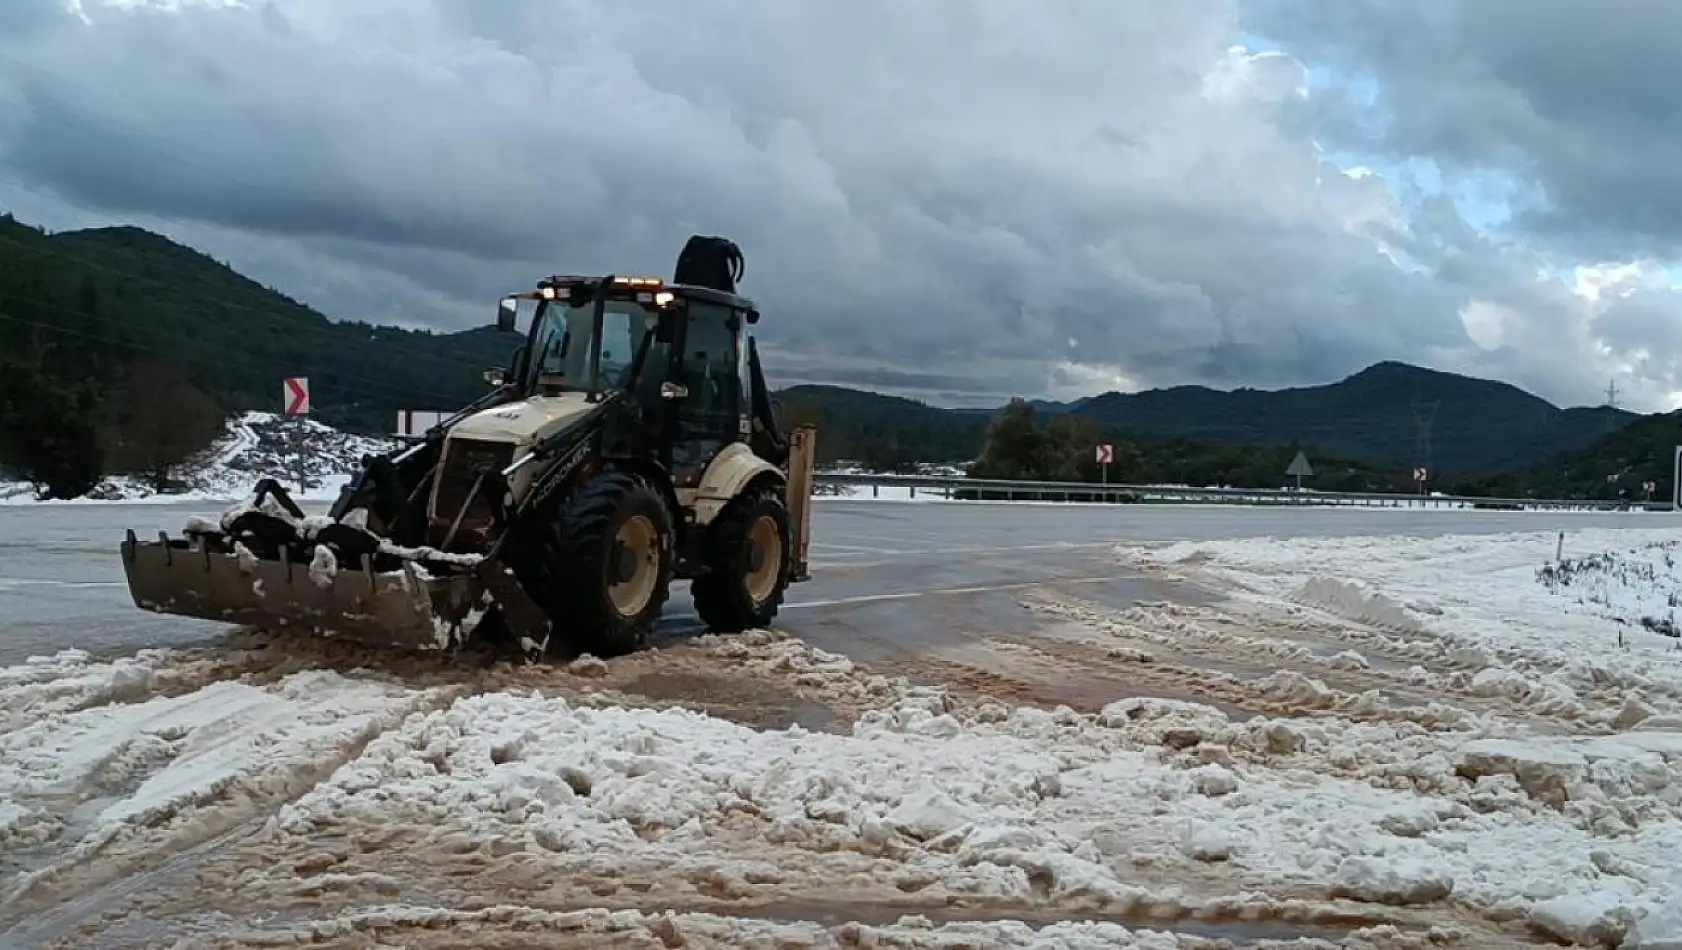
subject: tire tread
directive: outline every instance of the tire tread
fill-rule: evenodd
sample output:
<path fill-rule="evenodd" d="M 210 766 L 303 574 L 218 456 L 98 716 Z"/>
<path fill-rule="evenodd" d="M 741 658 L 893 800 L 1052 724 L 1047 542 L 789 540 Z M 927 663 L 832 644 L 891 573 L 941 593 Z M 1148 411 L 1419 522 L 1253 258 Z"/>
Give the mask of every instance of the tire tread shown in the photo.
<path fill-rule="evenodd" d="M 791 531 L 789 515 L 777 488 L 767 486 L 750 490 L 730 501 L 709 528 L 707 547 L 707 572 L 692 582 L 692 595 L 696 611 L 709 630 L 720 633 L 737 633 L 750 629 L 769 626 L 778 614 L 785 598 L 791 569 L 790 554 Z M 748 528 L 763 506 L 768 506 L 776 512 L 783 547 L 782 574 L 769 601 L 757 607 L 749 600 L 739 580 L 745 566 L 742 559 Z"/>
<path fill-rule="evenodd" d="M 660 495 L 638 477 L 611 470 L 595 477 L 566 502 L 544 536 L 544 563 L 548 569 L 541 601 L 552 623 L 551 648 L 561 644 L 602 657 L 618 656 L 639 649 L 668 599 L 672 571 L 670 513 Z M 618 511 L 639 495 L 643 506 L 659 510 L 656 526 L 662 536 L 661 576 L 648 608 L 637 619 L 627 622 L 618 619 L 605 597 L 605 555 Z"/>

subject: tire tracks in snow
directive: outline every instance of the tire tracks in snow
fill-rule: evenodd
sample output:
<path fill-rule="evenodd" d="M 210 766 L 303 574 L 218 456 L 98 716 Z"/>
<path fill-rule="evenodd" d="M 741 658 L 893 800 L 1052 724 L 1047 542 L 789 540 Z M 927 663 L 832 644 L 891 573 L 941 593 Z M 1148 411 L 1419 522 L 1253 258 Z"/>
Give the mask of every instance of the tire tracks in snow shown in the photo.
<path fill-rule="evenodd" d="M 1470 708 L 1500 712 L 1589 732 L 1619 731 L 1655 713 L 1682 714 L 1682 691 L 1663 679 L 1644 676 L 1586 658 L 1583 666 L 1561 677 L 1562 669 L 1578 657 L 1468 632 L 1466 617 L 1457 617 L 1458 602 L 1450 596 L 1447 605 L 1314 573 L 1304 580 L 1297 573 L 1217 567 L 1207 555 L 1195 555 L 1165 565 L 1124 557 L 1119 562 L 1157 581 L 1194 586 L 1218 601 L 1219 611 L 1206 611 L 1209 623 L 1230 629 L 1237 624 L 1254 624 L 1279 634 L 1272 640 L 1252 640 L 1264 650 L 1283 641 L 1305 644 L 1344 644 L 1366 657 L 1399 667 L 1418 666 L 1432 674 L 1424 685 L 1458 697 Z M 1481 567 L 1481 558 L 1470 556 L 1432 559 L 1445 571 L 1460 559 Z M 1499 623 L 1485 616 L 1471 623 Z"/>
<path fill-rule="evenodd" d="M 1332 714 L 1358 721 L 1408 721 L 1430 729 L 1458 727 L 1471 717 L 1491 715 L 1579 731 L 1597 728 L 1599 720 L 1616 714 L 1623 701 L 1560 702 L 1556 697 L 1482 686 L 1474 676 L 1480 665 L 1450 655 L 1434 661 L 1395 647 L 1382 634 L 1360 629 L 1358 623 L 1318 624 L 1244 605 L 1141 604 L 1121 610 L 1070 596 L 1041 591 L 1022 599 L 1028 608 L 1078 624 L 1088 635 L 1078 638 L 1036 637 L 1020 647 L 1056 657 L 1073 667 L 1117 667 L 1119 656 L 1141 679 L 1196 696 L 1276 716 Z M 1328 656 L 1311 649 L 1316 641 L 1346 644 L 1351 649 Z"/>
<path fill-rule="evenodd" d="M 53 856 L 0 884 L 0 946 L 89 945 L 110 921 L 138 901 L 165 918 L 179 916 L 170 894 L 189 907 L 209 897 L 221 900 L 226 873 L 197 882 L 203 868 L 237 852 L 262 853 L 260 840 L 267 821 L 362 755 L 368 744 L 413 716 L 437 712 L 470 695 L 507 690 L 559 695 L 579 704 L 656 707 L 683 706 L 757 728 L 782 728 L 794 722 L 811 729 L 841 729 L 888 693 L 887 680 L 780 634 L 752 632 L 734 637 L 704 637 L 676 642 L 608 662 L 583 657 L 572 662 L 512 663 L 481 656 L 399 653 L 295 634 L 267 635 L 242 630 L 221 645 L 156 655 L 143 680 L 129 677 L 120 689 L 36 697 L 49 701 L 13 710 L 19 716 L 61 722 L 78 714 L 138 706 L 160 699 L 193 698 L 196 693 L 233 683 L 258 690 L 281 689 L 290 676 L 317 674 L 345 676 L 350 682 L 410 691 L 327 755 L 300 764 L 296 770 L 256 783 L 268 793 L 255 794 L 237 783 L 191 798 L 89 844 L 86 823 L 72 817 L 77 807 L 119 801 L 174 757 L 151 762 L 138 776 L 127 772 L 121 788 L 97 783 L 62 800 L 57 838 L 38 850 Z"/>
<path fill-rule="evenodd" d="M 209 799 L 190 798 L 176 803 L 162 813 L 144 816 L 144 824 L 126 826 L 84 848 L 85 839 L 70 843 L 70 856 L 19 876 L 0 897 L 0 926 L 10 926 L 0 938 L 36 944 L 73 929 L 142 887 L 179 874 L 209 854 L 260 828 L 264 821 L 323 782 L 339 768 L 358 757 L 372 740 L 401 723 L 407 716 L 443 708 L 471 690 L 423 692 L 373 718 L 332 755 L 304 764 L 284 777 L 276 790 L 251 794 L 251 788 L 233 781 L 213 790 Z M 79 895 L 67 902 L 64 895 Z"/>

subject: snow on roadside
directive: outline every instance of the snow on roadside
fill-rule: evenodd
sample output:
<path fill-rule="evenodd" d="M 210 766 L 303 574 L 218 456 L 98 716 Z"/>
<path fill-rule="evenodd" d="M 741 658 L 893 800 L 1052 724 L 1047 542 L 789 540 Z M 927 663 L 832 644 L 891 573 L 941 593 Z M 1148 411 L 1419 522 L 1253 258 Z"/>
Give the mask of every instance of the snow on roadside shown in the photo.
<path fill-rule="evenodd" d="M 1564 533 L 1543 532 L 1441 537 L 1270 538 L 1117 546 L 1121 559 L 1179 576 L 1212 581 L 1242 601 L 1326 614 L 1375 630 L 1393 653 L 1470 669 L 1474 690 L 1548 700 L 1565 707 L 1590 694 L 1600 699 L 1602 726 L 1627 727 L 1656 711 L 1664 716 L 1651 725 L 1682 726 L 1682 640 L 1661 631 L 1673 629 L 1682 595 L 1682 570 L 1675 562 L 1676 530 L 1587 529 Z"/>
<path fill-rule="evenodd" d="M 468 697 L 383 735 L 326 782 L 283 809 L 268 828 L 276 843 L 400 836 L 406 860 L 471 851 L 519 865 L 519 878 L 554 883 L 574 874 L 608 887 L 644 873 L 657 879 L 663 900 L 754 897 L 788 889 L 941 902 L 956 898 L 1097 906 L 1116 913 L 1266 915 L 1279 904 L 1257 892 L 1282 885 L 1380 904 L 1426 904 L 1450 898 L 1493 914 L 1525 914 L 1538 907 L 1601 907 L 1623 927 L 1660 913 L 1675 896 L 1668 867 L 1682 843 L 1682 746 L 1585 749 L 1565 764 L 1551 747 L 1462 738 L 1459 752 L 1392 763 L 1394 779 L 1332 777 L 1329 762 L 1360 755 L 1374 733 L 1338 721 L 1229 720 L 1211 707 L 1144 699 L 1119 701 L 1095 716 L 993 705 L 962 715 L 937 691 L 912 691 L 861 719 L 850 734 L 757 730 L 687 711 L 584 707 L 557 698 L 505 693 Z M 1175 886 L 1215 867 L 1233 874 L 1250 889 L 1200 895 Z M 282 889 L 290 864 L 253 869 L 241 886 Z M 1545 793 L 1561 789 L 1570 801 L 1557 808 Z"/>
<path fill-rule="evenodd" d="M 878 487 L 850 485 L 833 486 L 820 483 L 814 490 L 813 497 L 816 502 L 839 500 L 891 501 L 896 502 L 942 502 L 947 500 L 941 491 L 928 489 L 918 491 L 908 487 L 891 485 Z"/>
<path fill-rule="evenodd" d="M 1682 629 L 1678 622 L 1678 608 L 1682 606 L 1682 571 L 1677 564 L 1678 535 L 1672 532 L 1667 539 L 1644 543 L 1633 549 L 1598 551 L 1584 555 L 1567 557 L 1557 563 L 1546 565 L 1538 574 L 1538 581 L 1552 594 L 1566 598 L 1580 608 L 1623 625 L 1638 627 L 1675 641 L 1682 638 Z"/>
<path fill-rule="evenodd" d="M 184 464 L 175 476 L 186 485 L 183 491 L 159 494 L 142 479 L 120 475 L 110 476 L 85 497 L 51 504 L 223 501 L 248 497 L 256 481 L 264 477 L 278 478 L 298 500 L 334 500 L 359 470 L 362 455 L 386 452 L 398 443 L 393 440 L 372 438 L 344 432 L 311 419 L 293 423 L 269 412 L 246 412 L 229 419 L 223 435 L 196 458 Z M 297 490 L 296 465 L 290 446 L 293 430 L 300 431 L 308 452 L 303 465 L 311 487 L 306 491 Z M 0 504 L 37 504 L 29 486 L 13 482 L 0 482 Z"/>

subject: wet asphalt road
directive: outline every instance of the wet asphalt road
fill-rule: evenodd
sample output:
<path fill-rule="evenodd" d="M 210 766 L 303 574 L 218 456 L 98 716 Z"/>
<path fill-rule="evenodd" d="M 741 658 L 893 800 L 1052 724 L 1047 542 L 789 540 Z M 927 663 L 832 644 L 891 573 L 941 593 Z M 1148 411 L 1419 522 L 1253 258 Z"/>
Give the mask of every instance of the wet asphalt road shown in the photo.
<path fill-rule="evenodd" d="M 985 630 L 995 634 L 1031 633 L 1034 623 L 1012 594 L 1034 584 L 1068 585 L 1083 597 L 1117 606 L 1169 595 L 1107 562 L 1106 550 L 1112 543 L 1273 536 L 1431 535 L 1581 528 L 1656 527 L 1665 516 L 1638 512 L 1595 514 L 1362 509 L 1153 506 L 1104 507 L 824 500 L 815 503 L 811 580 L 793 587 L 779 625 L 817 646 L 866 660 L 878 655 L 914 653 Z M 134 607 L 127 594 L 117 548 L 126 527 L 153 538 L 160 529 L 178 533 L 189 514 L 218 514 L 221 504 L 0 506 L 0 666 L 72 646 L 104 655 L 206 642 L 226 632 L 226 625 L 149 614 Z M 662 634 L 676 637 L 697 627 L 685 588 L 675 589 Z"/>

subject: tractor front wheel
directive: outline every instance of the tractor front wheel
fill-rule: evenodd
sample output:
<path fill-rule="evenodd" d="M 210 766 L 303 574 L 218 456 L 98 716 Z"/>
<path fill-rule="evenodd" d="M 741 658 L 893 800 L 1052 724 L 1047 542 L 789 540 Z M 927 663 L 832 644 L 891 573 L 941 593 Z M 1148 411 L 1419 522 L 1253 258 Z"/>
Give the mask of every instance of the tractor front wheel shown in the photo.
<path fill-rule="evenodd" d="M 774 486 L 750 490 L 728 503 L 708 528 L 706 572 L 691 582 L 695 607 L 702 621 L 714 632 L 729 633 L 770 626 L 782 605 L 790 578 L 791 519 L 780 493 Z"/>
<path fill-rule="evenodd" d="M 641 480 L 619 472 L 608 472 L 594 478 L 570 498 L 552 525 L 548 542 L 549 588 L 541 597 L 554 628 L 551 643 L 604 657 L 621 655 L 639 649 L 658 620 L 668 596 L 673 567 L 671 515 L 661 495 Z"/>

